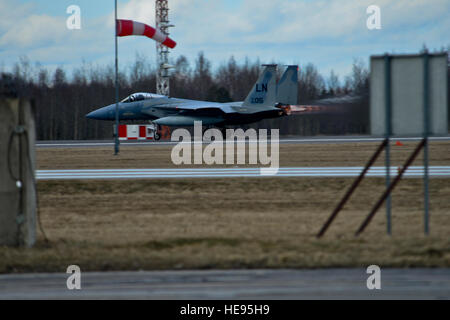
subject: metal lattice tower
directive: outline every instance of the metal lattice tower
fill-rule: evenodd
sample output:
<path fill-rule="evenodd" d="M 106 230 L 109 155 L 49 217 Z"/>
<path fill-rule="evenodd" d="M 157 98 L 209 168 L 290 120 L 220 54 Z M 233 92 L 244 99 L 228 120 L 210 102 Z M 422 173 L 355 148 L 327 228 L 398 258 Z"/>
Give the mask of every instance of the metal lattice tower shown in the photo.
<path fill-rule="evenodd" d="M 157 42 L 156 41 L 157 61 L 157 67 L 158 65 L 156 84 L 156 93 L 169 96 L 170 91 L 169 74 L 169 70 L 171 67 L 169 64 L 169 48 Z M 168 5 L 168 0 L 155 0 L 156 24 L 156 28 L 166 35 L 169 35 L 168 28 L 174 26 L 169 24 L 169 20 L 168 13 L 169 10 Z"/>

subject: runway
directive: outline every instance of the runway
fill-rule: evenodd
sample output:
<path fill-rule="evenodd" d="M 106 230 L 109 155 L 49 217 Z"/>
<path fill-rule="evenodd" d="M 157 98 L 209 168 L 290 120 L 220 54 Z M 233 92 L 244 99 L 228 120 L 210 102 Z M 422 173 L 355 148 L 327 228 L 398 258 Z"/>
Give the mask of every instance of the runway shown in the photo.
<path fill-rule="evenodd" d="M 163 169 L 87 169 L 65 170 L 36 170 L 36 176 L 38 180 L 74 180 L 97 179 L 147 179 L 170 178 L 248 178 L 267 177 L 268 175 L 261 174 L 261 168 L 185 168 Z M 355 177 L 359 175 L 364 167 L 292 167 L 290 168 L 284 167 L 278 169 L 277 173 L 270 176 L 277 177 Z M 450 178 L 450 166 L 429 166 L 429 177 Z M 424 176 L 423 167 L 419 166 L 412 166 L 405 172 L 404 177 L 409 178 L 420 178 Z M 365 176 L 370 177 L 385 177 L 385 167 L 372 167 Z M 399 169 L 396 167 L 391 167 L 390 173 L 392 177 L 397 176 Z"/>
<path fill-rule="evenodd" d="M 185 299 L 189 300 L 218 299 L 283 299 L 287 300 L 294 299 L 450 299 L 450 269 L 385 269 L 381 266 L 381 290 L 368 290 L 367 285 L 368 275 L 365 268 L 346 269 L 280 270 L 205 270 L 165 271 L 111 272 L 84 272 L 81 265 L 81 290 L 68 290 L 65 284 L 69 275 L 64 273 L 44 274 L 20 274 L 0 275 L 0 299 Z"/>
<path fill-rule="evenodd" d="M 379 137 L 363 136 L 317 136 L 315 137 L 292 137 L 280 138 L 279 143 L 282 144 L 313 144 L 336 143 L 350 143 L 373 142 L 381 142 L 384 138 Z M 36 141 L 36 148 L 73 148 L 96 147 L 110 147 L 114 146 L 114 141 L 108 140 L 76 140 L 72 141 Z M 180 142 L 164 141 L 121 141 L 120 145 L 125 147 L 148 146 L 168 146 L 177 144 Z M 392 138 L 392 141 L 420 141 L 422 137 L 404 137 L 402 138 Z M 430 141 L 450 141 L 450 136 L 443 136 L 441 137 L 429 137 Z M 203 141 L 204 144 L 210 143 L 210 141 Z"/>

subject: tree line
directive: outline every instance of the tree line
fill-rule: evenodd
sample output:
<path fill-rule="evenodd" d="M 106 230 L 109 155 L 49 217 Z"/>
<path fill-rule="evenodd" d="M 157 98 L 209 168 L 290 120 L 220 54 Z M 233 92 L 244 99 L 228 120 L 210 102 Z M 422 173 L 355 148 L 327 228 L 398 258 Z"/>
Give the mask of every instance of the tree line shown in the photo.
<path fill-rule="evenodd" d="M 84 62 L 69 75 L 62 66 L 51 72 L 46 68 L 31 62 L 27 57 L 21 57 L 14 67 L 10 75 L 20 95 L 32 99 L 35 109 L 38 140 L 62 140 L 107 139 L 112 137 L 112 123 L 86 119 L 85 114 L 99 107 L 113 103 L 115 98 L 115 74 L 113 65 L 99 66 Z M 312 63 L 300 66 L 299 79 L 299 103 L 303 104 L 332 101 L 335 97 L 345 112 L 336 112 L 336 108 L 328 113 L 308 114 L 266 120 L 246 126 L 256 128 L 279 128 L 282 135 L 353 134 L 364 134 L 369 132 L 369 72 L 362 60 L 354 60 L 351 73 L 341 80 L 333 71 L 327 76 L 323 76 Z M 170 95 L 174 97 L 218 102 L 243 101 L 260 74 L 261 64 L 259 60 L 253 61 L 246 59 L 240 64 L 232 57 L 213 71 L 211 63 L 201 51 L 192 64 L 185 56 L 180 56 L 172 62 L 174 66 L 170 83 Z M 135 61 L 128 66 L 119 70 L 119 95 L 121 99 L 135 92 L 154 92 L 156 87 L 156 66 L 149 62 L 145 56 L 136 54 Z M 346 103 L 344 98 L 340 103 L 339 97 L 358 96 L 350 103 Z"/>

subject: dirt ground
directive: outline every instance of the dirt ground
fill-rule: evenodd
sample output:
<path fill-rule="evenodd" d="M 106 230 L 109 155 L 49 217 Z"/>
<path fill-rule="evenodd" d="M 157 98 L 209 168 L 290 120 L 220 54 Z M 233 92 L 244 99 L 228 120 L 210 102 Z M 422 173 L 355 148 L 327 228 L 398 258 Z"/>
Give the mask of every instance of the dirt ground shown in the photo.
<path fill-rule="evenodd" d="M 392 236 L 386 235 L 385 210 L 383 206 L 364 233 L 356 238 L 354 233 L 384 190 L 384 179 L 370 177 L 364 181 L 322 239 L 317 239 L 315 235 L 352 182 L 353 178 L 245 178 L 241 179 L 175 179 L 96 181 L 38 181 L 42 225 L 51 243 L 45 243 L 41 235 L 34 249 L 0 248 L 0 272 L 64 272 L 68 265 L 77 264 L 84 270 L 115 270 L 217 268 L 291 268 L 356 267 L 376 264 L 382 267 L 450 267 L 450 179 L 430 179 L 431 216 L 429 237 L 423 234 L 423 192 L 421 179 L 403 179 L 393 194 Z M 170 148 L 151 147 L 123 147 L 120 157 L 113 157 L 109 148 L 41 149 L 37 151 L 39 168 L 169 167 Z M 280 159 L 283 166 L 362 165 L 378 144 L 355 144 L 323 145 L 280 145 Z M 449 143 L 433 143 L 431 147 L 432 165 L 450 165 Z M 402 147 L 393 146 L 394 161 L 403 160 L 416 143 L 409 143 Z"/>

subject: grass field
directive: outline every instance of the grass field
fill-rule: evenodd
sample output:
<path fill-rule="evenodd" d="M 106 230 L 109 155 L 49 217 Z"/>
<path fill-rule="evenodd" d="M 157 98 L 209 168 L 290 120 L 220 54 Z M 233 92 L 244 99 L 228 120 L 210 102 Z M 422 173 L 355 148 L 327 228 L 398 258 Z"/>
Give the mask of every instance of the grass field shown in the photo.
<path fill-rule="evenodd" d="M 68 265 L 77 264 L 84 270 L 123 270 L 201 268 L 291 268 L 354 267 L 375 264 L 385 267 L 450 267 L 450 179 L 430 179 L 431 215 L 430 236 L 423 236 L 423 196 L 421 179 L 404 179 L 393 193 L 393 236 L 386 236 L 385 211 L 382 207 L 362 236 L 354 237 L 354 233 L 384 189 L 384 180 L 377 178 L 366 179 L 322 239 L 316 239 L 315 235 L 353 180 L 348 178 L 247 178 L 243 179 L 187 179 L 96 181 L 40 181 L 38 185 L 43 226 L 50 240 L 48 245 L 41 238 L 34 249 L 0 248 L 0 272 L 36 272 L 53 271 L 64 272 Z M 78 149 L 38 149 L 38 168 L 155 167 L 169 167 L 170 148 L 148 147 L 123 147 L 120 157 L 113 157 L 109 149 L 98 148 Z M 341 144 L 337 145 L 292 145 L 290 152 L 287 145 L 280 145 L 280 158 L 282 165 L 308 166 L 315 165 L 363 165 L 377 144 Z M 432 143 L 432 165 L 450 165 L 449 143 Z M 416 143 L 409 143 L 403 147 L 393 148 L 394 162 L 400 162 Z"/>
<path fill-rule="evenodd" d="M 171 146 L 129 146 L 123 145 L 118 156 L 112 156 L 114 147 L 84 148 L 42 148 L 37 150 L 37 159 L 38 169 L 57 169 L 136 168 L 165 168 L 176 167 L 171 161 Z M 363 166 L 377 148 L 378 143 L 339 143 L 337 144 L 280 144 L 279 149 L 280 167 L 294 166 Z M 450 165 L 450 142 L 430 142 L 430 165 Z M 404 146 L 397 146 L 392 142 L 392 165 L 401 165 L 408 156 L 419 142 L 403 142 Z M 415 161 L 416 165 L 422 165 L 422 152 Z M 384 159 L 383 154 L 375 165 L 384 166 Z M 190 165 L 191 168 L 197 165 Z"/>

